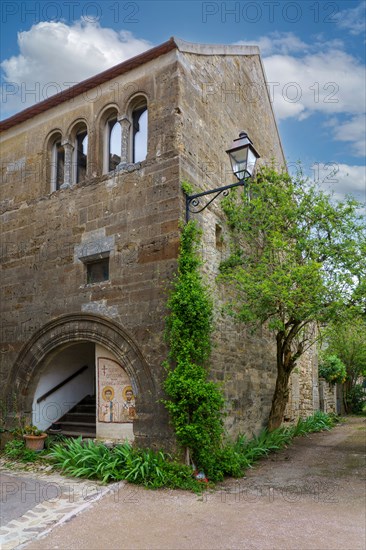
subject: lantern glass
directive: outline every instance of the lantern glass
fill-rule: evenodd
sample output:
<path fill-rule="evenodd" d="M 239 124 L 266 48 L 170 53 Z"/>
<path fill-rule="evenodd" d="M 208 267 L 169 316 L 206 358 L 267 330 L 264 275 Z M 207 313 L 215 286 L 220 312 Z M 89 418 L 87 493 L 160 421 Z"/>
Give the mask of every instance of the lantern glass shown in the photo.
<path fill-rule="evenodd" d="M 231 148 L 226 151 L 229 155 L 233 172 L 238 179 L 240 181 L 252 176 L 255 167 L 256 161 L 259 156 L 246 133 L 242 132 L 238 139 L 234 140 Z"/>
<path fill-rule="evenodd" d="M 251 147 L 249 146 L 248 150 L 247 161 L 246 170 L 250 177 L 252 176 L 254 171 L 257 159 L 257 157 L 255 153 Z"/>

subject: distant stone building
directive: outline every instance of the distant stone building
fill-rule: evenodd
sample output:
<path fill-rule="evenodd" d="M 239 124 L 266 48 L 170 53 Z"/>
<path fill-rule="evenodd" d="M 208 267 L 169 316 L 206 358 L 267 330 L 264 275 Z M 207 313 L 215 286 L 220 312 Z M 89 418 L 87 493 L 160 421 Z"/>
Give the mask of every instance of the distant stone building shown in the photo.
<path fill-rule="evenodd" d="M 189 44 L 174 38 L 17 114 L 2 122 L 2 218 L 1 380 L 3 408 L 9 419 L 20 413 L 45 430 L 63 418 L 63 429 L 72 434 L 78 431 L 106 439 L 135 439 L 140 445 L 169 446 L 172 436 L 166 411 L 161 403 L 164 372 L 161 366 L 167 352 L 163 337 L 168 284 L 175 272 L 179 241 L 179 221 L 184 219 L 185 205 L 180 182 L 188 179 L 196 189 L 207 189 L 234 182 L 225 150 L 242 129 L 248 132 L 264 162 L 274 159 L 282 166 L 285 161 L 257 47 Z M 216 297 L 217 310 L 213 352 L 210 366 L 213 377 L 222 382 L 227 402 L 227 428 L 231 434 L 259 432 L 268 417 L 276 377 L 275 354 L 268 334 L 252 335 L 220 314 L 221 292 L 214 280 L 225 251 L 225 228 L 219 200 L 197 217 L 203 229 L 202 251 L 206 272 Z M 317 361 L 308 358 L 292 380 L 293 390 L 287 413 L 290 418 L 311 413 L 317 405 Z"/>

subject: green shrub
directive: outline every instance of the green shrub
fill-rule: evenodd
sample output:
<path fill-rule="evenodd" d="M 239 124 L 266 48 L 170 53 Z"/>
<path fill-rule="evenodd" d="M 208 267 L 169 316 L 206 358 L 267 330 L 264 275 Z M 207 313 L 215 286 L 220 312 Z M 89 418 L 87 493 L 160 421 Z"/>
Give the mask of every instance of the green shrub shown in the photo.
<path fill-rule="evenodd" d="M 348 405 L 350 412 L 358 414 L 362 412 L 366 401 L 366 396 L 362 385 L 357 384 L 352 388 L 350 389 L 346 396 L 346 401 Z"/>
<path fill-rule="evenodd" d="M 319 364 L 319 376 L 323 378 L 327 381 L 332 384 L 345 382 L 347 375 L 346 367 L 342 361 L 335 355 L 329 355 L 324 357 L 323 361 Z"/>
<path fill-rule="evenodd" d="M 239 436 L 236 442 L 228 442 L 218 451 L 216 456 L 217 462 L 216 466 L 217 468 L 217 477 L 220 479 L 226 476 L 235 477 L 242 477 L 247 469 L 252 465 L 250 458 L 244 453 L 244 445 L 245 439 L 243 436 Z"/>

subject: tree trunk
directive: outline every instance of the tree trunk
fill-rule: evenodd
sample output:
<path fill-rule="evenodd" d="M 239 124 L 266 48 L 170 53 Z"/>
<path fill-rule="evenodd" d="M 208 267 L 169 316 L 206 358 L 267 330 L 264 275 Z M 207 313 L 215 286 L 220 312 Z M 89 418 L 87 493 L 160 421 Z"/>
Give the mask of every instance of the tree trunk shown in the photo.
<path fill-rule="evenodd" d="M 190 457 L 190 451 L 188 447 L 186 447 L 185 450 L 185 464 L 188 466 L 190 466 L 191 462 Z"/>
<path fill-rule="evenodd" d="M 352 381 L 349 379 L 347 379 L 345 383 L 342 386 L 343 404 L 346 415 L 350 413 L 350 408 L 349 404 L 347 400 L 348 395 L 352 387 Z"/>
<path fill-rule="evenodd" d="M 268 430 L 272 431 L 277 428 L 282 424 L 284 413 L 288 400 L 289 394 L 289 390 L 288 386 L 290 373 L 286 371 L 281 363 L 277 363 L 277 376 L 276 385 L 272 401 L 272 405 L 269 417 L 268 424 Z"/>

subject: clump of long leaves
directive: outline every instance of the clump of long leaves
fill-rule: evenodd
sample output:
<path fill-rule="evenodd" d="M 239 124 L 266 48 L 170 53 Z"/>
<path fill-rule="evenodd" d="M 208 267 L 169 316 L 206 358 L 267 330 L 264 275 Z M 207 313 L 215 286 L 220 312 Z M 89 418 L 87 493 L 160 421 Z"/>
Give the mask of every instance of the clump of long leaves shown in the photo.
<path fill-rule="evenodd" d="M 198 492 L 202 491 L 204 485 L 194 478 L 192 469 L 174 460 L 167 454 L 160 451 L 147 450 L 134 448 L 127 442 L 108 449 L 103 443 L 95 443 L 91 440 L 84 441 L 80 438 L 75 440 L 69 439 L 59 444 L 55 444 L 49 453 L 56 465 L 66 473 L 72 476 L 98 479 L 105 483 L 112 481 L 124 480 L 151 488 L 163 487 L 189 489 Z M 290 444 L 294 437 L 304 435 L 308 433 L 331 429 L 337 421 L 336 417 L 318 411 L 311 417 L 299 420 L 296 425 L 289 427 L 281 427 L 272 431 L 264 430 L 257 436 L 250 440 L 243 436 L 239 436 L 236 442 L 228 442 L 215 452 L 215 470 L 209 480 L 216 481 L 222 480 L 226 476 L 240 477 L 244 475 L 245 471 L 261 458 Z"/>
<path fill-rule="evenodd" d="M 73 476 L 99 479 L 102 483 L 123 480 L 153 488 L 165 487 L 201 490 L 201 486 L 192 476 L 192 470 L 186 466 L 171 460 L 170 456 L 160 451 L 145 450 L 133 448 L 127 441 L 110 449 L 101 443 L 95 443 L 91 440 L 84 441 L 79 438 L 74 440 L 69 439 L 62 443 L 54 445 L 49 455 L 54 461 L 56 466 L 62 469 L 66 473 Z"/>
<path fill-rule="evenodd" d="M 300 418 L 296 425 L 291 428 L 293 437 L 302 435 L 306 435 L 307 433 L 324 431 L 325 430 L 329 430 L 340 420 L 334 415 L 329 415 L 321 411 L 318 411 L 311 416 L 305 419 Z"/>
<path fill-rule="evenodd" d="M 289 427 L 281 427 L 272 431 L 264 430 L 257 436 L 249 440 L 243 435 L 239 436 L 235 443 L 228 442 L 218 454 L 218 474 L 217 478 L 227 475 L 235 477 L 241 477 L 244 473 L 246 469 L 251 467 L 256 461 L 272 452 L 275 452 L 290 444 L 293 438 L 297 436 L 305 435 L 312 432 L 317 432 L 331 429 L 337 421 L 337 417 L 318 411 L 314 415 L 305 419 L 299 419 L 296 425 Z"/>
<path fill-rule="evenodd" d="M 96 444 L 91 440 L 82 441 L 81 437 L 77 439 L 68 439 L 62 443 L 54 445 L 49 454 L 57 466 L 61 468 L 66 473 L 78 477 L 96 478 L 104 482 L 123 479 L 120 474 L 121 459 L 117 456 L 113 456 L 110 449 L 102 444 Z"/>

